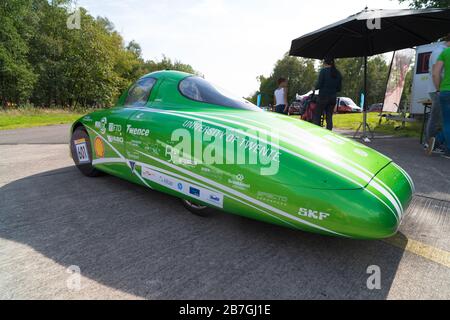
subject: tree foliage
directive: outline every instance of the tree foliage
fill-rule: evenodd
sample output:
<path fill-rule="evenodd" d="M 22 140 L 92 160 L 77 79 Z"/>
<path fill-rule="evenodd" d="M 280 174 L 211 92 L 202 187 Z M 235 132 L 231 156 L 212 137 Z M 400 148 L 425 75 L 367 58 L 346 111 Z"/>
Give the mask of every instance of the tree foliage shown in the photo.
<path fill-rule="evenodd" d="M 350 98 L 357 103 L 359 103 L 361 95 L 364 89 L 364 62 L 363 58 L 349 58 L 337 60 L 337 66 L 343 76 L 343 89 L 340 95 Z M 376 103 L 382 103 L 384 100 L 389 69 L 389 65 L 388 64 L 383 56 L 375 56 L 368 59 L 368 69 L 367 80 L 368 88 L 367 97 L 366 97 L 368 105 Z"/>
<path fill-rule="evenodd" d="M 288 100 L 291 102 L 295 99 L 296 94 L 305 94 L 314 88 L 318 77 L 318 72 L 321 66 L 316 64 L 314 60 L 292 57 L 286 55 L 276 62 L 274 69 L 269 77 L 259 76 L 260 87 L 258 91 L 251 99 L 254 103 L 258 94 L 262 94 L 262 105 L 272 104 L 274 93 L 277 87 L 277 80 L 280 78 L 289 78 Z M 343 86 L 341 96 L 349 97 L 358 103 L 363 89 L 363 81 L 364 71 L 362 58 L 349 58 L 336 60 L 337 67 L 340 71 L 343 77 Z M 388 64 L 383 56 L 376 56 L 369 59 L 368 64 L 368 91 L 367 100 L 369 104 L 384 102 L 384 98 L 389 68 Z"/>
<path fill-rule="evenodd" d="M 446 8 L 450 7 L 450 0 L 399 0 L 400 3 L 409 3 L 410 7 L 418 9 L 427 8 Z"/>
<path fill-rule="evenodd" d="M 29 48 L 28 43 L 32 37 L 33 27 L 36 23 L 36 17 L 29 9 L 32 3 L 32 0 L 13 0 L 9 1 L 1 1 L 0 6 L 0 97 L 2 104 L 6 104 L 10 100 L 18 101 L 23 100 L 30 96 L 37 78 L 30 63 L 28 61 Z"/>
<path fill-rule="evenodd" d="M 259 90 L 251 100 L 255 101 L 258 94 L 262 94 L 262 104 L 267 105 L 273 103 L 274 92 L 278 86 L 277 82 L 279 78 L 285 78 L 289 80 L 288 101 L 294 101 L 296 93 L 305 93 L 311 90 L 313 87 L 317 77 L 317 73 L 314 64 L 314 60 L 294 57 L 291 57 L 286 54 L 283 58 L 277 61 L 275 65 L 272 73 L 269 77 L 261 76 L 258 77 L 258 81 L 260 82 L 260 86 Z"/>
<path fill-rule="evenodd" d="M 123 90 L 139 77 L 150 72 L 163 69 L 171 69 L 195 73 L 194 69 L 189 65 L 163 57 L 161 61 L 143 60 L 141 46 L 135 41 L 125 44 L 123 39 L 108 19 L 103 17 L 94 18 L 84 9 L 80 8 L 80 29 L 67 29 L 67 20 L 71 13 L 69 0 L 9 0 L 0 2 L 0 94 L 1 104 L 5 105 L 9 103 L 18 104 L 29 102 L 39 106 L 57 105 L 62 106 L 110 106 Z"/>

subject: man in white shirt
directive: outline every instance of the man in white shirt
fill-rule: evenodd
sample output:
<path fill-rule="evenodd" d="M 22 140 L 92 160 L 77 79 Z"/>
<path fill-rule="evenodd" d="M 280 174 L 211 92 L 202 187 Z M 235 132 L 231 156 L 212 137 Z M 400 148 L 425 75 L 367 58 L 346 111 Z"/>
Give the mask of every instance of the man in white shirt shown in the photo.
<path fill-rule="evenodd" d="M 442 144 L 444 144 L 442 132 L 443 120 L 442 113 L 438 91 L 440 90 L 435 87 L 433 80 L 433 74 L 432 76 L 434 65 L 436 64 L 439 57 L 444 50 L 448 48 L 448 42 L 441 42 L 432 53 L 430 57 L 429 66 L 430 77 L 429 84 L 429 88 L 428 92 L 432 101 L 432 107 L 426 130 L 426 140 L 428 145 L 426 151 L 427 155 L 432 155 L 433 151 L 435 151 L 435 148 Z"/>

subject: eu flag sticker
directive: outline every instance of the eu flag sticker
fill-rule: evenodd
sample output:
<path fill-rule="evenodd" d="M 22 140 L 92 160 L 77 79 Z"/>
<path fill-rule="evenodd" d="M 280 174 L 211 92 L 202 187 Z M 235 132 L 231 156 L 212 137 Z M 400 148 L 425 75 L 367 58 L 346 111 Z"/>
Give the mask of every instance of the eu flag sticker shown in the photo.
<path fill-rule="evenodd" d="M 191 195 L 198 197 L 200 197 L 200 190 L 196 188 L 192 187 L 190 187 L 189 191 Z"/>

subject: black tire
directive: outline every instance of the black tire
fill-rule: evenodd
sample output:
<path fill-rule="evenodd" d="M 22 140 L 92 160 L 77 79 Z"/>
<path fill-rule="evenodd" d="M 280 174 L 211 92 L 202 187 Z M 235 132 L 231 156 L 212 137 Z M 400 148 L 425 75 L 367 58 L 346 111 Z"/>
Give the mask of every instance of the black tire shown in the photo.
<path fill-rule="evenodd" d="M 202 217 L 206 217 L 210 216 L 210 210 L 208 207 L 196 204 L 193 202 L 187 200 L 181 199 L 183 206 L 190 212 L 195 215 Z"/>
<path fill-rule="evenodd" d="M 91 142 L 88 134 L 84 127 L 79 127 L 75 129 L 72 135 L 70 143 L 71 145 L 71 152 L 72 158 L 76 166 L 85 176 L 90 177 L 97 177 L 102 175 L 102 172 L 98 170 L 93 167 L 92 162 L 93 157 L 92 152 Z M 85 139 L 86 147 L 89 157 L 89 162 L 84 163 L 80 163 L 76 146 L 74 142 Z"/>

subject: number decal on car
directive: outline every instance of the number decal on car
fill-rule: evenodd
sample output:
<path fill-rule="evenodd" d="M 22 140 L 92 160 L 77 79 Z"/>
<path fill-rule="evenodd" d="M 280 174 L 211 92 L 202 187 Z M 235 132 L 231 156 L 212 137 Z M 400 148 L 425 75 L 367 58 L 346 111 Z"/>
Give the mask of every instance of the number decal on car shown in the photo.
<path fill-rule="evenodd" d="M 80 139 L 80 140 L 75 141 L 75 145 L 78 158 L 80 164 L 89 163 L 90 161 L 87 145 L 84 139 Z"/>

